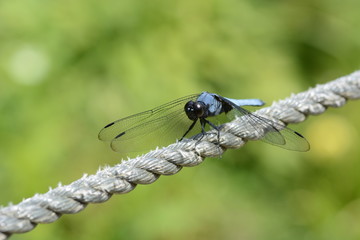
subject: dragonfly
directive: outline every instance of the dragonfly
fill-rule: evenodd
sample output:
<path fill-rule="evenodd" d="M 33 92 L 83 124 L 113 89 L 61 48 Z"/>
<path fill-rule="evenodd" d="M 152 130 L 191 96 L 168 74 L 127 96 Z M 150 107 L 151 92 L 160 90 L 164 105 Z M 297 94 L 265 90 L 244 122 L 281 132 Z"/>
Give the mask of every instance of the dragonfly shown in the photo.
<path fill-rule="evenodd" d="M 103 127 L 99 133 L 98 138 L 103 141 L 110 141 L 110 145 L 113 150 L 117 152 L 133 152 L 139 151 L 139 146 L 155 147 L 170 143 L 177 139 L 181 141 L 188 136 L 197 136 L 198 141 L 208 134 L 207 129 L 213 129 L 217 132 L 219 140 L 221 128 L 215 121 L 220 115 L 225 115 L 232 119 L 236 118 L 244 123 L 247 132 L 253 132 L 260 136 L 260 140 L 273 145 L 289 150 L 304 152 L 310 150 L 310 145 L 304 136 L 297 132 L 281 124 L 274 121 L 252 113 L 242 106 L 252 106 L 259 107 L 265 104 L 261 99 L 233 99 L 224 97 L 215 93 L 203 92 L 199 94 L 194 94 L 177 99 L 152 109 L 123 118 L 110 123 Z"/>

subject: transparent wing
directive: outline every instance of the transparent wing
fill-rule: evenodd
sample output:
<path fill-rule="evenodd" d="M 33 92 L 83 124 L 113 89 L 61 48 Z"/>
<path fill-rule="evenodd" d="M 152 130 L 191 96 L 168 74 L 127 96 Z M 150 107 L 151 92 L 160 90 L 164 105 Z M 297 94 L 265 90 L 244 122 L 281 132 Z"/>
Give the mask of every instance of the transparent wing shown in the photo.
<path fill-rule="evenodd" d="M 265 142 L 285 149 L 304 152 L 309 150 L 310 146 L 307 140 L 299 133 L 285 126 L 275 122 L 269 119 L 256 115 L 228 100 L 221 97 L 221 99 L 229 104 L 235 108 L 231 112 L 237 117 L 244 121 L 244 131 L 256 133 L 254 137 L 262 136 L 261 140 Z"/>
<path fill-rule="evenodd" d="M 111 141 L 111 146 L 114 151 L 123 152 L 137 152 L 143 149 L 151 147 L 162 146 L 164 144 L 173 142 L 177 137 L 179 140 L 193 122 L 186 116 L 184 109 L 185 103 L 191 100 L 195 100 L 200 94 L 194 94 L 180 98 L 150 110 L 120 119 L 105 126 L 100 132 L 98 136 L 100 140 L 107 141 Z"/>

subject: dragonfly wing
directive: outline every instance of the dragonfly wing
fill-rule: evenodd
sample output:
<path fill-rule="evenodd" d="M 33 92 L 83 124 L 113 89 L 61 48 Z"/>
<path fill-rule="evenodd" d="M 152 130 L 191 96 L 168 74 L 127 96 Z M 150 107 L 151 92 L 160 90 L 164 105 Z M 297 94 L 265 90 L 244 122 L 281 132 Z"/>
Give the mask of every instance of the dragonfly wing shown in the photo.
<path fill-rule="evenodd" d="M 141 125 L 149 121 L 151 121 L 157 118 L 160 118 L 173 108 L 180 105 L 185 105 L 185 102 L 196 98 L 199 94 L 195 94 L 180 98 L 162 105 L 150 110 L 149 110 L 129 116 L 118 120 L 108 124 L 98 133 L 98 138 L 103 141 L 110 141 L 122 134 L 127 130 L 136 126 Z"/>
<path fill-rule="evenodd" d="M 167 143 L 171 143 L 177 138 L 181 138 L 184 130 L 185 132 L 192 122 L 186 115 L 184 108 L 186 102 L 196 99 L 199 94 L 194 94 L 173 101 L 165 104 L 153 109 L 121 119 L 109 124 L 100 131 L 99 135 L 99 139 L 104 140 L 110 140 L 112 149 L 118 152 L 139 152 L 140 150 L 150 148 L 148 147 L 162 146 Z"/>
<path fill-rule="evenodd" d="M 309 142 L 306 139 L 306 138 L 299 133 L 287 127 L 281 125 L 274 122 L 271 123 L 275 126 L 274 128 L 278 128 L 278 130 L 281 134 L 285 141 L 285 144 L 279 144 L 270 137 L 271 138 L 267 137 L 271 135 L 267 134 L 266 134 L 262 141 L 290 150 L 304 152 L 308 151 L 310 148 Z M 268 121 L 272 121 L 267 119 L 266 119 Z M 257 115 L 252 115 L 255 116 Z"/>
<path fill-rule="evenodd" d="M 150 110 L 143 112 L 123 118 L 108 124 L 102 129 L 101 130 L 98 135 L 98 138 L 103 141 L 110 141 L 122 133 L 127 129 L 130 128 L 135 125 L 145 121 L 149 118 L 154 114 L 153 110 Z"/>
<path fill-rule="evenodd" d="M 143 123 L 127 130 L 123 134 L 116 138 L 111 141 L 111 147 L 114 151 L 121 152 L 138 152 L 144 149 L 152 149 L 156 147 L 160 147 L 172 143 L 177 139 L 179 140 L 183 135 L 189 128 L 193 121 L 188 118 L 181 105 L 181 108 L 174 109 L 174 111 L 170 112 L 164 116 L 150 120 Z M 196 131 L 200 131 L 198 126 Z"/>
<path fill-rule="evenodd" d="M 254 139 L 261 138 L 259 139 L 263 141 L 276 146 L 281 147 L 285 149 L 297 151 L 308 151 L 310 148 L 308 141 L 299 133 L 281 124 L 275 122 L 269 119 L 256 115 L 228 100 L 221 97 L 222 99 L 233 107 L 232 114 L 233 114 L 241 119 L 243 123 L 245 133 L 254 133 Z"/>

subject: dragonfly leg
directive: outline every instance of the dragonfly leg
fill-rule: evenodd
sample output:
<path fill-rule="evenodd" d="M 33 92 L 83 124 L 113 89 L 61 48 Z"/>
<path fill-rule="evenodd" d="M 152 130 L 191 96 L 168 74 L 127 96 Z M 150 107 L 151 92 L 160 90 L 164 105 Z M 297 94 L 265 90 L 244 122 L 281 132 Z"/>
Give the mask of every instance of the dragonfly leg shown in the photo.
<path fill-rule="evenodd" d="M 206 134 L 205 129 L 206 120 L 204 118 L 200 118 L 201 130 L 201 134 L 200 138 L 196 139 L 198 140 L 198 143 L 205 135 Z"/>
<path fill-rule="evenodd" d="M 220 129 L 215 125 L 211 122 L 206 119 L 204 119 L 204 122 L 210 125 L 213 129 L 217 130 L 218 144 L 220 143 Z"/>
<path fill-rule="evenodd" d="M 189 128 L 181 138 L 179 141 L 182 141 L 185 136 L 190 132 L 195 125 L 198 119 L 194 120 L 192 124 L 191 124 Z"/>

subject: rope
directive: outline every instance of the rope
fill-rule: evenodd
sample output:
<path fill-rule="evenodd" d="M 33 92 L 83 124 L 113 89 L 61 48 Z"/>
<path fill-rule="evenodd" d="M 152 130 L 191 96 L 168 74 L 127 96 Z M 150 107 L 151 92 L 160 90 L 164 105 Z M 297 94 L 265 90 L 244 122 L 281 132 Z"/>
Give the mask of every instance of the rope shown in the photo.
<path fill-rule="evenodd" d="M 182 167 L 189 167 L 198 165 L 203 162 L 206 157 L 219 157 L 227 148 L 240 148 L 248 141 L 262 137 L 248 131 L 244 131 L 243 123 L 237 119 L 222 126 L 220 137 L 220 144 L 217 144 L 218 138 L 217 134 L 208 134 L 200 141 L 189 139 L 172 144 L 162 149 L 157 149 L 141 156 L 124 161 L 117 165 L 100 169 L 95 175 L 85 175 L 80 179 L 66 186 L 60 185 L 44 194 L 36 194 L 32 197 L 24 200 L 18 204 L 0 208 L 0 240 L 8 238 L 11 234 L 31 231 L 38 223 L 50 223 L 55 221 L 63 214 L 77 213 L 84 209 L 88 203 L 99 203 L 107 201 L 114 194 L 128 193 L 133 190 L 137 184 L 150 184 L 157 180 L 160 175 L 173 175 L 180 171 Z M 342 107 L 348 99 L 360 99 L 360 70 L 349 75 L 325 84 L 320 85 L 298 94 L 294 94 L 290 97 L 273 103 L 272 106 L 258 110 L 256 114 L 275 120 L 279 120 L 285 124 L 303 122 L 308 115 L 317 115 L 322 113 L 329 107 Z"/>

